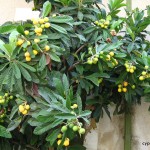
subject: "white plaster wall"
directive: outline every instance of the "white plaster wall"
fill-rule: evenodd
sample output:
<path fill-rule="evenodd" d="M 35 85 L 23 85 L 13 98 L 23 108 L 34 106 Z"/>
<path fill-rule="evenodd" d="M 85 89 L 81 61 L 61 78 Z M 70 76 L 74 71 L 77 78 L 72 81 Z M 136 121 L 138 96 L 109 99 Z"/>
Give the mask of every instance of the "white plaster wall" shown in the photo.
<path fill-rule="evenodd" d="M 124 144 L 124 117 L 123 113 L 122 115 L 111 115 L 111 121 L 107 114 L 105 113 L 103 118 L 100 121 L 98 126 L 99 130 L 98 135 L 98 143 L 97 150 L 123 150 Z M 113 114 L 114 110 L 115 110 L 115 106 L 111 106 L 109 107 L 111 114 Z"/>
<path fill-rule="evenodd" d="M 26 3 L 25 0 L 0 0 L 0 15 L 1 13 L 0 20 L 0 24 L 2 24 L 6 22 L 7 21 L 11 21 L 31 19 L 33 17 L 37 17 L 39 13 L 37 12 L 32 12 L 33 5 L 32 1 L 31 3 Z"/>
<path fill-rule="evenodd" d="M 143 145 L 142 143 L 145 142 L 149 142 L 150 144 L 150 111 L 149 113 L 148 109 L 150 105 L 150 103 L 146 102 L 143 101 L 145 100 L 143 100 L 141 105 L 138 105 L 133 108 L 132 125 L 132 150 L 150 150 L 150 145 L 148 146 Z"/>

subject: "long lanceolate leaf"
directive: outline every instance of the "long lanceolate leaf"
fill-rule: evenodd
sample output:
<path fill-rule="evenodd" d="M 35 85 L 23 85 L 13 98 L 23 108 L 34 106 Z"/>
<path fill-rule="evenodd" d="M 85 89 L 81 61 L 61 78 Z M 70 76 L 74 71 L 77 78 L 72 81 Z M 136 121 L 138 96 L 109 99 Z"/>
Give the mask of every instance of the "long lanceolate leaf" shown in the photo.
<path fill-rule="evenodd" d="M 125 5 L 124 0 L 109 0 L 109 6 L 108 4 L 110 11 L 110 13 L 109 14 L 113 17 L 117 16 L 115 15 L 119 13 L 117 12 L 120 12 L 120 8 L 124 6 L 126 6 L 126 3 Z"/>
<path fill-rule="evenodd" d="M 44 17 L 48 16 L 48 15 L 51 11 L 51 7 L 52 7 L 50 2 L 48 1 L 44 3 L 42 13 L 42 17 Z"/>
<path fill-rule="evenodd" d="M 63 122 L 63 120 L 61 119 L 57 119 L 53 122 L 44 124 L 41 126 L 35 128 L 34 133 L 35 134 L 40 135 L 53 128 L 57 126 Z"/>
<path fill-rule="evenodd" d="M 12 137 L 9 131 L 6 131 L 8 130 L 4 127 L 0 125 L 0 137 L 9 138 L 11 138 Z"/>

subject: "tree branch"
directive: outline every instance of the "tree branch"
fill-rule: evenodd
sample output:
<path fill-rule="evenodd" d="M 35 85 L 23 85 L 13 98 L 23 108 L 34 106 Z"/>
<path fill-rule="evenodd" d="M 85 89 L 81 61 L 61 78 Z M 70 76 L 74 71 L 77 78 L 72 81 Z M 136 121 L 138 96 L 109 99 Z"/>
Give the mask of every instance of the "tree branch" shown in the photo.
<path fill-rule="evenodd" d="M 75 53 L 76 54 L 82 50 L 87 44 L 86 42 L 85 44 L 80 47 Z"/>
<path fill-rule="evenodd" d="M 77 65 L 81 62 L 77 62 L 75 63 L 71 66 L 69 67 L 68 71 L 70 71 L 74 69 L 76 65 Z"/>

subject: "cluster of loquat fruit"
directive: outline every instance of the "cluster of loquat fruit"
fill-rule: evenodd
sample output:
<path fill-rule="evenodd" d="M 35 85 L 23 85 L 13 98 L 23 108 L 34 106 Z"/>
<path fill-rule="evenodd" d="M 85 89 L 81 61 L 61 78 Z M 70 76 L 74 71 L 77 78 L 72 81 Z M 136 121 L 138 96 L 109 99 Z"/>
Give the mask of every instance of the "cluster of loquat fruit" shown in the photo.
<path fill-rule="evenodd" d="M 101 51 L 100 54 L 100 58 L 104 60 L 105 61 L 111 62 L 111 63 L 114 68 L 117 64 L 118 66 L 118 61 L 114 58 L 115 54 L 113 51 L 109 52 L 110 53 Z"/>
<path fill-rule="evenodd" d="M 13 96 L 8 93 L 6 93 L 2 96 L 1 94 L 0 99 L 0 104 L 5 104 L 9 102 L 9 101 L 13 99 Z"/>
<path fill-rule="evenodd" d="M 97 64 L 98 60 L 98 58 L 99 58 L 105 61 L 110 62 L 113 67 L 116 67 L 114 66 L 118 65 L 118 61 L 114 58 L 115 53 L 112 51 L 108 53 L 108 52 L 101 51 L 99 54 L 95 54 L 93 55 L 92 53 L 92 57 L 91 55 L 87 60 L 87 64 L 91 64 L 89 65 L 93 64 Z"/>
<path fill-rule="evenodd" d="M 20 105 L 19 106 L 19 112 L 23 114 L 24 115 L 26 115 L 30 109 L 30 105 L 29 105 L 25 103 Z"/>
<path fill-rule="evenodd" d="M 69 146 L 70 142 L 70 139 L 69 138 L 65 138 L 65 140 L 63 144 L 65 147 Z M 62 139 L 62 134 L 60 133 L 57 137 L 58 139 L 57 144 L 60 145 L 62 141 L 61 137 Z"/>
<path fill-rule="evenodd" d="M 127 61 L 126 61 L 124 65 L 126 67 L 126 71 L 132 73 L 134 73 L 135 69 L 136 71 L 136 66 L 135 66 L 131 63 Z"/>
<path fill-rule="evenodd" d="M 130 84 L 126 81 L 122 82 L 124 83 L 118 85 L 118 91 L 119 93 L 123 92 L 126 93 L 127 91 L 127 87 L 130 85 L 132 89 L 135 89 L 135 85 L 132 85 Z"/>
<path fill-rule="evenodd" d="M 140 74 L 139 80 L 142 80 L 140 81 L 147 79 L 145 78 L 150 78 L 150 73 L 148 73 L 149 66 L 145 66 L 145 71 L 142 71 L 141 76 Z"/>
<path fill-rule="evenodd" d="M 44 28 L 49 28 L 51 26 L 49 22 L 48 23 L 49 19 L 48 17 L 44 17 L 46 18 L 32 19 L 32 22 L 35 28 L 34 29 L 35 32 L 37 36 L 41 36 Z"/>
<path fill-rule="evenodd" d="M 68 129 L 69 128 L 73 130 L 75 132 L 79 131 L 78 132 L 81 136 L 81 134 L 85 134 L 85 129 L 81 127 L 84 125 L 76 118 L 77 119 L 72 119 L 67 121 L 66 125 L 62 126 L 61 131 L 61 132 L 58 136 L 57 138 L 59 139 L 57 142 L 58 146 L 60 144 L 62 140 L 61 141 L 62 135 L 62 133 L 65 133 Z M 73 114 L 76 116 L 76 114 L 74 110 L 77 109 L 78 107 L 78 105 L 77 104 L 73 104 L 71 107 L 71 108 L 73 111 L 70 113 Z M 64 146 L 68 146 L 70 141 L 69 138 L 66 138 L 63 144 Z"/>
<path fill-rule="evenodd" d="M 41 36 L 43 31 L 44 31 L 45 28 L 49 28 L 50 26 L 49 19 L 48 17 L 44 17 L 46 18 L 33 19 L 32 22 L 34 26 L 34 30 L 33 28 L 35 34 L 37 35 L 35 36 Z M 35 41 L 28 41 L 27 39 L 30 35 L 30 31 L 29 30 L 25 30 L 24 33 L 25 36 L 23 37 L 24 36 L 19 37 L 18 41 L 17 41 L 16 45 L 22 47 L 25 43 L 27 46 L 31 46 L 30 45 L 35 43 L 36 44 L 40 42 L 40 37 L 37 37 L 33 40 Z M 24 55 L 26 60 L 27 61 L 31 61 L 31 57 L 32 59 L 31 55 L 33 54 L 35 57 L 39 52 L 39 51 L 33 48 L 32 52 L 27 51 L 27 50 L 25 47 L 24 51 L 26 51 Z M 46 45 L 43 47 L 41 48 L 45 51 L 49 51 L 50 50 L 50 46 L 48 45 Z M 31 33 L 32 36 L 34 34 L 32 33 Z"/>
<path fill-rule="evenodd" d="M 107 29 L 110 23 L 109 20 L 101 19 L 94 22 L 97 26 L 98 26 L 102 28 L 103 28 Z"/>
<path fill-rule="evenodd" d="M 122 92 L 126 93 L 127 91 L 128 82 L 124 81 L 123 84 L 119 84 L 118 87 L 118 91 L 119 93 Z"/>

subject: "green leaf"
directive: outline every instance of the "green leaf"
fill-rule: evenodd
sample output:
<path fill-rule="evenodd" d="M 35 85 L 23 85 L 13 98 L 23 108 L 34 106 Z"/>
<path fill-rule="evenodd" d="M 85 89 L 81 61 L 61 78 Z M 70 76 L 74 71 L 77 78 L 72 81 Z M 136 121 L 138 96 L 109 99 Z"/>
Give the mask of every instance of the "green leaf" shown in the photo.
<path fill-rule="evenodd" d="M 79 115 L 82 111 L 82 101 L 80 96 L 79 95 L 78 93 L 76 99 L 77 97 L 77 101 L 78 109 Z"/>
<path fill-rule="evenodd" d="M 51 28 L 52 28 L 61 33 L 66 34 L 67 34 L 67 32 L 64 28 L 60 26 L 55 24 L 51 24 Z"/>
<path fill-rule="evenodd" d="M 91 27 L 87 27 L 83 32 L 84 34 L 88 34 L 94 31 L 96 28 L 95 26 L 89 26 Z"/>
<path fill-rule="evenodd" d="M 80 11 L 78 11 L 78 18 L 81 22 L 82 21 L 84 16 L 82 12 Z"/>
<path fill-rule="evenodd" d="M 60 95 L 64 96 L 64 90 L 62 82 L 59 78 L 54 78 L 53 81 L 54 79 L 54 84 L 56 88 Z"/>
<path fill-rule="evenodd" d="M 59 39 L 63 36 L 61 34 L 57 33 L 51 33 L 49 34 L 48 35 L 48 39 L 51 39 L 49 40 L 53 39 L 54 40 Z"/>
<path fill-rule="evenodd" d="M 60 58 L 55 54 L 57 53 L 51 52 L 50 54 L 50 58 L 55 61 L 58 62 L 60 62 Z"/>
<path fill-rule="evenodd" d="M 1 71 L 10 63 L 4 63 L 0 65 L 0 71 Z"/>
<path fill-rule="evenodd" d="M 131 52 L 134 48 L 134 43 L 130 43 L 127 48 L 128 53 L 132 53 Z"/>
<path fill-rule="evenodd" d="M 29 65 L 25 63 L 19 61 L 18 63 L 20 64 L 27 69 L 33 72 L 36 72 L 36 69 Z"/>
<path fill-rule="evenodd" d="M 64 16 L 60 16 L 52 17 L 50 18 L 50 22 L 57 23 L 68 23 L 73 21 L 73 18 L 70 16 L 62 15 Z"/>
<path fill-rule="evenodd" d="M 42 87 L 39 87 L 38 92 L 49 104 L 51 104 L 51 100 L 46 89 Z"/>
<path fill-rule="evenodd" d="M 99 82 L 98 78 L 92 77 L 93 78 L 89 77 L 84 77 L 94 83 L 96 86 L 99 86 Z"/>
<path fill-rule="evenodd" d="M 134 42 L 135 36 L 135 35 L 132 31 L 130 27 L 129 26 L 125 29 L 127 29 L 127 31 L 131 37 Z"/>
<path fill-rule="evenodd" d="M 43 54 L 39 61 L 39 64 L 38 71 L 42 71 L 46 66 L 46 58 L 45 54 Z"/>
<path fill-rule="evenodd" d="M 11 134 L 6 128 L 1 125 L 0 126 L 0 137 L 8 138 L 12 138 Z"/>
<path fill-rule="evenodd" d="M 117 58 L 123 58 L 127 56 L 125 53 L 118 53 L 114 56 Z"/>
<path fill-rule="evenodd" d="M 18 110 L 18 106 L 17 105 L 13 106 L 13 107 L 11 111 L 11 113 L 9 119 L 12 120 L 12 119 L 17 112 Z"/>
<path fill-rule="evenodd" d="M 17 26 L 12 24 L 10 24 L 6 25 L 0 26 L 0 34 L 9 33 L 10 33 L 15 30 L 16 30 Z"/>
<path fill-rule="evenodd" d="M 91 111 L 87 110 L 83 111 L 79 114 L 78 118 L 79 116 L 79 118 L 82 117 L 86 117 L 90 115 L 91 113 Z"/>
<path fill-rule="evenodd" d="M 32 81 L 32 79 L 29 73 L 25 68 L 20 65 L 19 67 L 22 75 L 23 75 L 24 78 L 28 81 Z"/>
<path fill-rule="evenodd" d="M 34 129 L 34 134 L 39 135 L 40 135 L 55 127 L 59 125 L 64 121 L 60 119 L 56 119 L 55 121 L 51 123 L 47 123 L 43 125 L 39 126 Z"/>
<path fill-rule="evenodd" d="M 65 113 L 70 113 L 70 110 L 64 106 L 59 102 L 55 102 L 51 104 L 51 106 L 52 108 L 62 112 Z"/>
<path fill-rule="evenodd" d="M 14 42 L 16 46 L 17 36 L 20 34 L 16 31 L 15 31 L 11 32 L 11 34 L 9 36 L 9 41 L 10 43 Z"/>
<path fill-rule="evenodd" d="M 6 47 L 5 48 L 5 44 L 1 39 L 0 41 L 0 50 L 4 52 L 7 56 L 10 56 L 10 54 Z M 6 56 L 6 58 L 7 58 L 7 57 Z"/>
<path fill-rule="evenodd" d="M 90 75 L 85 77 L 87 79 L 94 83 L 95 85 L 99 86 L 99 82 L 98 78 L 100 77 L 109 78 L 109 75 L 105 73 L 94 73 Z"/>
<path fill-rule="evenodd" d="M 18 127 L 21 122 L 22 118 L 21 120 L 21 117 L 19 117 L 11 121 L 7 128 L 8 131 L 12 131 Z"/>
<path fill-rule="evenodd" d="M 43 111 L 43 114 L 41 114 L 41 113 L 40 111 L 40 116 L 37 117 L 37 120 L 40 122 L 45 123 L 54 121 L 54 118 L 50 115 L 46 116 L 48 115 L 45 116 L 42 116 L 45 115 Z M 47 112 L 46 111 L 46 113 L 47 113 Z"/>
<path fill-rule="evenodd" d="M 52 7 L 50 2 L 48 1 L 46 1 L 43 5 L 42 13 L 42 17 L 44 17 L 48 16 L 48 15 L 51 11 L 51 7 Z"/>
<path fill-rule="evenodd" d="M 63 85 L 65 90 L 66 95 L 67 94 L 69 89 L 69 83 L 66 75 L 64 74 L 62 78 Z"/>
<path fill-rule="evenodd" d="M 17 27 L 17 31 L 22 34 L 24 34 L 24 29 L 22 25 L 20 25 Z"/>
<path fill-rule="evenodd" d="M 17 64 L 15 63 L 13 63 L 13 68 L 14 74 L 17 79 L 21 78 L 21 73 L 19 68 Z"/>
<path fill-rule="evenodd" d="M 58 135 L 60 132 L 60 128 L 59 128 L 57 129 L 53 131 L 52 130 L 52 134 L 51 132 L 46 138 L 46 141 L 49 141 L 52 146 L 56 140 Z"/>
<path fill-rule="evenodd" d="M 75 119 L 77 117 L 75 115 L 68 113 L 63 113 L 55 115 L 55 118 L 66 120 L 67 119 Z"/>

